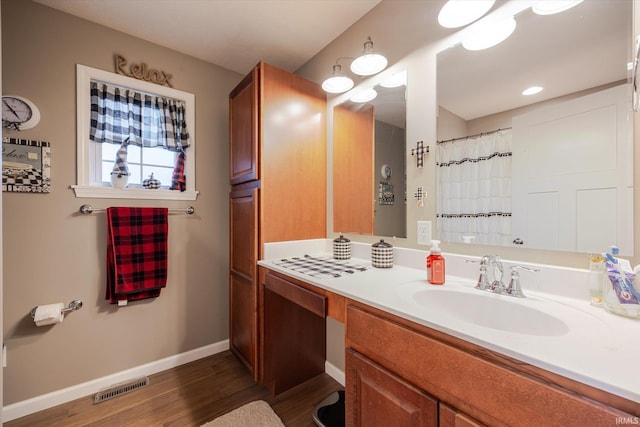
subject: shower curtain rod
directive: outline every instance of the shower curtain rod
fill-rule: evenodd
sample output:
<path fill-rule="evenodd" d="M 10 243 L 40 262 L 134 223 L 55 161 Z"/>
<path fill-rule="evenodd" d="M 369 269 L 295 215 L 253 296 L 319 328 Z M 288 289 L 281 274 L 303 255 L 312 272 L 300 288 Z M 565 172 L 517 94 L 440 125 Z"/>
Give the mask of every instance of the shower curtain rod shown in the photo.
<path fill-rule="evenodd" d="M 487 135 L 499 132 L 500 131 L 512 129 L 511 127 L 507 127 L 505 128 L 499 128 L 499 129 L 487 132 L 483 132 L 476 134 L 463 137 L 455 138 L 447 140 L 440 141 L 436 141 L 436 144 L 442 144 L 455 141 L 467 139 L 475 137 Z"/>
<path fill-rule="evenodd" d="M 96 212 L 105 212 L 107 209 L 94 209 L 91 205 L 85 204 L 80 207 L 79 212 L 86 215 Z M 185 213 L 190 215 L 195 213 L 194 207 L 190 206 L 180 209 L 168 209 L 168 213 Z"/>

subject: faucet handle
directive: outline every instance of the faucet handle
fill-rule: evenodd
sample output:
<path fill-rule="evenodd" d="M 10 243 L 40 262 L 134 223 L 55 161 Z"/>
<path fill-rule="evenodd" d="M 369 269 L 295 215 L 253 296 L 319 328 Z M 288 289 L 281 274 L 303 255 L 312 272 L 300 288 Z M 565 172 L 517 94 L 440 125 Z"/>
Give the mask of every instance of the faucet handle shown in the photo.
<path fill-rule="evenodd" d="M 485 269 L 489 262 L 490 256 L 486 255 L 484 256 L 483 256 L 479 259 L 465 259 L 465 262 L 468 263 L 479 263 L 481 268 L 482 268 L 484 265 Z"/>
<path fill-rule="evenodd" d="M 488 288 L 489 284 L 487 276 L 487 267 L 489 263 L 490 257 L 485 255 L 480 260 L 465 259 L 465 262 L 470 263 L 479 263 L 480 265 L 479 269 L 480 273 L 475 288 L 480 290 L 484 290 Z"/>
<path fill-rule="evenodd" d="M 519 265 L 512 265 L 511 268 L 511 278 L 509 284 L 504 292 L 509 295 L 520 298 L 524 298 L 525 296 L 520 283 L 520 279 L 518 270 L 524 270 L 532 272 L 537 272 L 540 270 Z"/>

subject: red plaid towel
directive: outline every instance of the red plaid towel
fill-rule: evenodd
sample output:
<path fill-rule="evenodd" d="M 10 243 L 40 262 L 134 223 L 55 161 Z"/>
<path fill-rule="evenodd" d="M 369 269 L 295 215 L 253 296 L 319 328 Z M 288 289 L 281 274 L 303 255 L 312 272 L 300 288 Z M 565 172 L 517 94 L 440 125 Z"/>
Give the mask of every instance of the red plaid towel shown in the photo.
<path fill-rule="evenodd" d="M 166 286 L 168 250 L 168 233 L 167 208 L 153 208 L 109 207 L 107 211 L 107 279 L 106 298 L 113 304 L 121 300 L 133 301 L 160 296 L 160 289 Z"/>

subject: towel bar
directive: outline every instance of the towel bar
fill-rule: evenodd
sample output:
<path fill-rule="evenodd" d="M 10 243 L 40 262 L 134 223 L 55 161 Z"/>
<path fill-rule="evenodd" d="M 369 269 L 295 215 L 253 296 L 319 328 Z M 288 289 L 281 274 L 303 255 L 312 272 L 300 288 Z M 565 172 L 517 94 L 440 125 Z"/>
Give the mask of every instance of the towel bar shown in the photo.
<path fill-rule="evenodd" d="M 90 204 L 85 204 L 80 207 L 79 212 L 86 215 L 96 212 L 103 212 L 107 209 L 94 209 Z M 169 213 L 185 213 L 190 215 L 195 213 L 195 208 L 191 206 L 181 209 L 169 209 Z"/>
<path fill-rule="evenodd" d="M 83 302 L 80 300 L 74 300 L 69 303 L 67 307 L 61 310 L 62 314 L 66 314 L 66 313 L 80 309 L 83 306 Z M 32 319 L 34 320 L 37 307 L 35 307 L 31 310 L 30 314 Z"/>

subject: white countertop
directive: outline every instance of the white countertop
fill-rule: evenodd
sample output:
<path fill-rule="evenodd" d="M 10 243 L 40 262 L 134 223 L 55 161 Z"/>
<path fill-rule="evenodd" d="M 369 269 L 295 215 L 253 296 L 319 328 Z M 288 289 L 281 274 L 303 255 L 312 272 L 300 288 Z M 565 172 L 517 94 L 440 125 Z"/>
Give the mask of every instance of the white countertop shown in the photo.
<path fill-rule="evenodd" d="M 373 268 L 368 257 L 369 245 L 352 244 L 353 256 L 349 261 L 368 267 L 366 271 L 334 278 L 317 278 L 282 267 L 274 262 L 281 258 L 306 255 L 331 256 L 331 240 L 321 240 L 272 244 L 270 249 L 265 248 L 265 260 L 258 262 L 263 266 L 349 298 L 484 347 L 491 350 L 636 402 L 640 402 L 640 373 L 636 370 L 640 360 L 640 321 L 615 315 L 602 308 L 592 307 L 587 300 L 585 271 L 538 265 L 542 274 L 520 274 L 526 297 L 522 299 L 489 293 L 474 289 L 478 264 L 467 264 L 458 256 L 445 254 L 447 273 L 445 285 L 440 286 L 430 285 L 426 279 L 426 270 L 416 266 L 423 265 L 427 251 L 393 248 L 397 261 L 392 269 Z M 464 320 L 443 310 L 427 310 L 412 296 L 417 292 L 439 292 L 443 290 L 485 295 L 489 298 L 502 299 L 508 304 L 522 304 L 523 317 L 531 309 L 551 315 L 569 328 L 558 332 L 556 336 L 537 335 L 535 331 L 526 334 L 485 327 Z M 549 283 L 550 279 L 568 279 L 575 283 Z M 558 292 L 543 292 L 538 289 L 550 290 L 558 287 Z M 511 305 L 512 312 L 519 313 L 518 307 Z M 532 277 L 544 277 L 545 284 L 540 284 L 540 280 Z"/>

